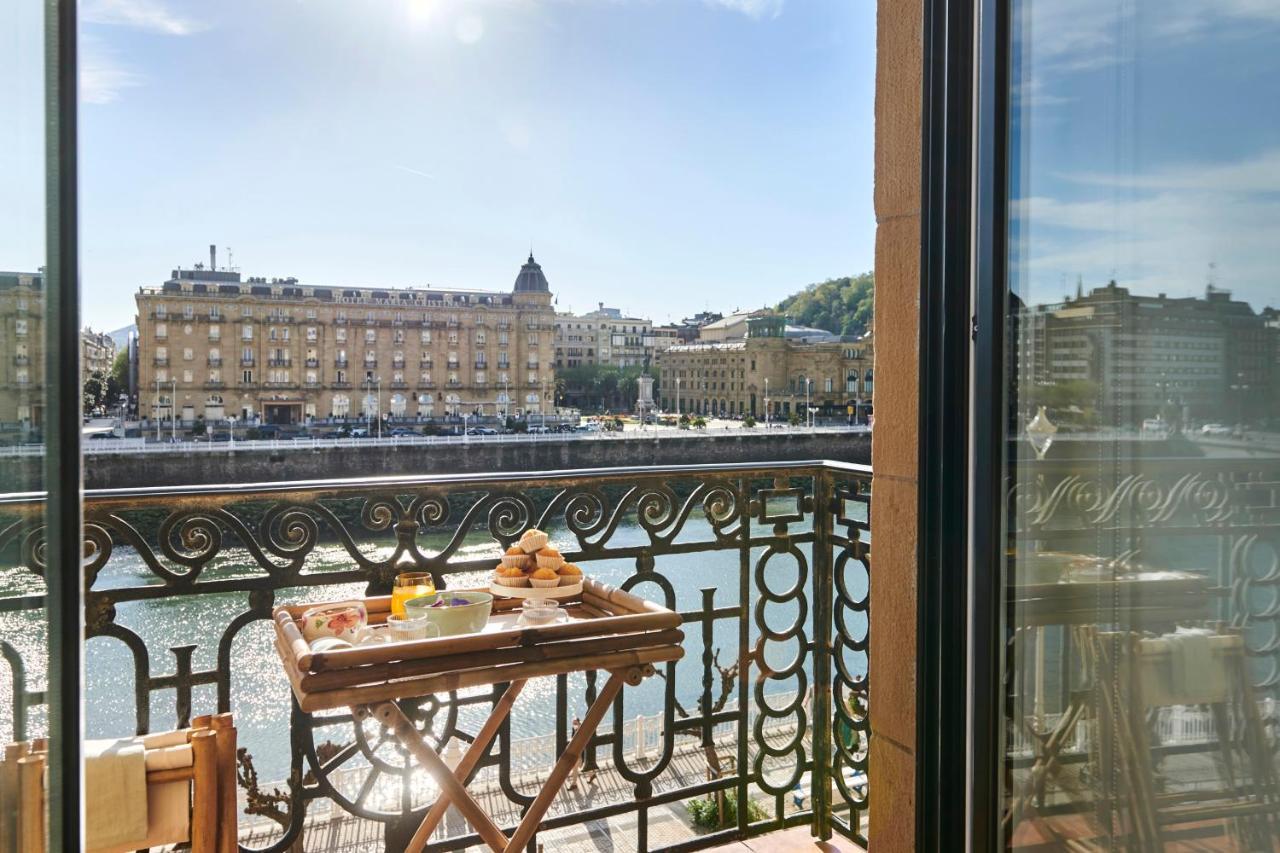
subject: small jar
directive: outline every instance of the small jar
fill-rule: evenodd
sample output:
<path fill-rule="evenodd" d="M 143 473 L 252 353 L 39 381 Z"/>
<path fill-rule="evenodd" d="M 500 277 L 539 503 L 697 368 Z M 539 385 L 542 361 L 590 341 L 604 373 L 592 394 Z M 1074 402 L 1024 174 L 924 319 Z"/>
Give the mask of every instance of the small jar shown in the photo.
<path fill-rule="evenodd" d="M 390 614 L 387 618 L 387 624 L 392 642 L 396 642 L 425 639 L 429 637 L 429 618 L 425 615 L 404 615 Z"/>
<path fill-rule="evenodd" d="M 522 604 L 522 619 L 527 624 L 545 624 L 555 621 L 558 617 L 560 607 L 559 602 L 553 599 L 525 598 Z"/>

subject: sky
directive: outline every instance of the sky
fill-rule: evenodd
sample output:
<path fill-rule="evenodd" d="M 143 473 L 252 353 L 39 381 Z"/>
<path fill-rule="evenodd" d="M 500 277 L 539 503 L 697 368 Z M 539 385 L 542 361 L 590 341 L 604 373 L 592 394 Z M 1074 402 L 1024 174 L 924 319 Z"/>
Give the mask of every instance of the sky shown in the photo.
<path fill-rule="evenodd" d="M 563 310 L 589 311 L 599 302 L 666 322 L 706 309 L 724 311 L 773 303 L 808 283 L 873 267 L 872 156 L 875 4 L 861 0 L 247 0 L 84 0 L 82 7 L 81 131 L 83 307 L 86 320 L 108 330 L 133 321 L 132 295 L 140 285 L 158 285 L 174 267 L 207 259 L 210 242 L 245 275 L 292 276 L 315 285 L 509 289 L 532 247 Z M 0 269 L 29 268 L 39 263 L 34 221 L 0 239 Z"/>
<path fill-rule="evenodd" d="M 1054 303 L 1075 292 L 1078 281 L 1086 291 L 1113 278 L 1134 292 L 1201 297 L 1210 281 L 1257 308 L 1280 305 L 1280 42 L 1280 3 L 1273 0 L 1165 0 L 1159 4 L 1108 0 L 1025 0 L 1016 4 L 1013 120 L 1010 169 L 1013 221 L 1013 285 L 1031 303 Z"/>

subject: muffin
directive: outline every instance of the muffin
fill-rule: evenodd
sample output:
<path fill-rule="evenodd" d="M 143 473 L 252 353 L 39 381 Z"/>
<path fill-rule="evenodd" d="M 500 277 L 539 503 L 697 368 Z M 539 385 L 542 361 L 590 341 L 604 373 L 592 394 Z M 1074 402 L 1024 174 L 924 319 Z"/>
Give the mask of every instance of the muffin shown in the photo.
<path fill-rule="evenodd" d="M 529 585 L 529 578 L 521 567 L 515 566 L 499 566 L 495 572 L 495 579 L 501 585 L 512 587 L 524 587 Z"/>
<path fill-rule="evenodd" d="M 514 568 L 526 569 L 530 568 L 531 561 L 526 553 L 518 545 L 512 545 L 501 558 L 501 567 Z"/>
<path fill-rule="evenodd" d="M 527 554 L 533 554 L 539 550 L 547 546 L 549 539 L 548 534 L 535 528 L 531 528 L 524 532 L 519 541 L 519 547 Z"/>
<path fill-rule="evenodd" d="M 571 586 L 582 582 L 583 578 L 583 574 L 580 568 L 574 564 L 570 563 L 565 563 L 559 568 L 558 572 L 562 586 Z"/>
<path fill-rule="evenodd" d="M 564 564 L 564 560 L 561 554 L 557 549 L 548 546 L 541 549 L 536 553 L 537 565 L 539 569 L 549 569 L 556 571 Z"/>
<path fill-rule="evenodd" d="M 536 588 L 552 588 L 560 585 L 560 577 L 555 569 L 547 568 L 538 568 L 529 578 L 529 583 Z"/>

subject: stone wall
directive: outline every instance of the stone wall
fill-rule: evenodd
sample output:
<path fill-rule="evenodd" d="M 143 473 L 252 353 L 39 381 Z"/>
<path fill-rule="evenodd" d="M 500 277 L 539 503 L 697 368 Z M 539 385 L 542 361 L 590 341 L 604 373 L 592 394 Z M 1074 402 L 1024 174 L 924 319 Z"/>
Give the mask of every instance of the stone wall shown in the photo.
<path fill-rule="evenodd" d="M 870 810 L 869 846 L 878 853 L 915 849 L 916 688 L 916 632 L 919 310 L 920 280 L 923 33 L 923 9 L 918 0 L 878 0 L 875 112 L 875 173 L 874 204 L 877 223 L 875 312 L 876 332 L 874 406 L 879 435 L 873 455 L 872 567 L 869 668 L 875 688 L 870 697 L 871 744 L 869 782 L 876 805 Z M 957 761 L 963 753 L 957 744 Z"/>
<path fill-rule="evenodd" d="M 89 489 L 146 486 L 282 481 L 425 474 L 515 472 L 654 465 L 798 461 L 824 459 L 866 464 L 871 460 L 871 436 L 864 434 L 763 432 L 759 435 L 660 439 L 654 438 L 591 440 L 548 439 L 544 441 L 437 446 L 417 445 L 389 446 L 360 445 L 315 449 L 295 447 L 280 451 L 217 450 L 186 453 L 95 454 L 85 458 L 85 487 Z M 40 481 L 42 460 L 38 457 L 0 459 L 0 477 L 12 482 L 33 483 Z"/>

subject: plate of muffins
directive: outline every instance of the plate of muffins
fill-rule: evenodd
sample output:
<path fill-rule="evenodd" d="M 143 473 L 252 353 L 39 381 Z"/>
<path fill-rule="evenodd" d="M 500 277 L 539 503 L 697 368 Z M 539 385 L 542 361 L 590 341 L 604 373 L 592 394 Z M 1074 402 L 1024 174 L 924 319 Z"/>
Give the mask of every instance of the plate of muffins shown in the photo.
<path fill-rule="evenodd" d="M 523 533 L 518 541 L 508 548 L 495 568 L 490 582 L 490 591 L 497 595 L 519 598 L 560 598 L 582 593 L 583 572 L 575 564 L 566 562 L 560 552 L 549 544 L 549 536 L 544 532 L 532 527 Z"/>

